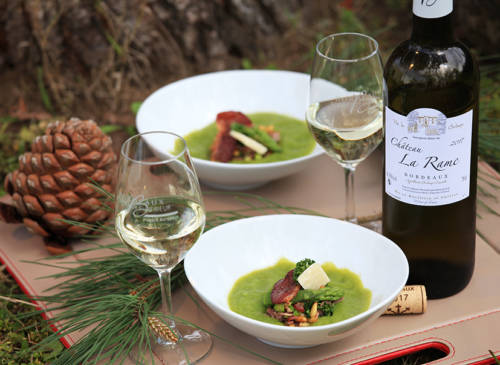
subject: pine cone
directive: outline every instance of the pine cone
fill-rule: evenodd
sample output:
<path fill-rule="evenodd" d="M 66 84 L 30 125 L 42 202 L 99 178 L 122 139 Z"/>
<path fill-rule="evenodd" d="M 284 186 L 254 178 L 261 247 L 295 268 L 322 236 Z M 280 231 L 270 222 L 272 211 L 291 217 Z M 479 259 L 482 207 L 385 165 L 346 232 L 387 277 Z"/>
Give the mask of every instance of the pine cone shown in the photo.
<path fill-rule="evenodd" d="M 31 152 L 27 152 L 19 157 L 19 169 L 6 176 L 4 189 L 12 196 L 17 210 L 28 229 L 46 238 L 52 237 L 60 240 L 89 233 L 90 228 L 65 222 L 62 220 L 71 220 L 89 224 L 106 221 L 111 213 L 100 200 L 101 194 L 88 183 L 94 181 L 107 191 L 111 193 L 116 157 L 111 147 L 112 142 L 93 121 L 73 118 L 65 122 L 59 121 L 49 124 L 44 135 L 38 136 L 33 140 Z"/>

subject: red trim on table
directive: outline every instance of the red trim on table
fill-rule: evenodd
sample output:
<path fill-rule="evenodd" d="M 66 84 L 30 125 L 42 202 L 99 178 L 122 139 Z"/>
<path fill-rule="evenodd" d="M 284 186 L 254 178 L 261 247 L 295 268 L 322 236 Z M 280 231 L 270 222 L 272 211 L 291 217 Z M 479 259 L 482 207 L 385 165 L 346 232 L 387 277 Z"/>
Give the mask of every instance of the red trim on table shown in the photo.
<path fill-rule="evenodd" d="M 318 364 L 318 363 L 334 359 L 340 356 L 346 355 L 352 353 L 382 344 L 408 337 L 418 334 L 426 333 L 437 329 L 451 326 L 493 314 L 500 313 L 500 309 L 496 309 L 491 311 L 483 313 L 478 314 L 474 316 L 465 318 L 455 321 L 436 326 L 423 330 L 409 333 L 401 336 L 395 337 L 370 344 L 370 345 L 359 347 L 355 349 L 346 352 L 340 353 L 330 356 L 308 363 L 308 365 Z M 432 363 L 437 363 L 441 361 L 447 360 L 453 357 L 455 353 L 454 345 L 447 341 L 440 339 L 436 339 L 437 341 L 448 343 L 452 350 L 448 356 L 444 358 L 435 361 Z M 353 359 L 349 360 L 335 365 L 340 365 L 345 364 L 348 362 L 353 361 Z M 370 355 L 364 355 L 361 357 L 366 357 Z M 426 339 L 418 341 L 419 343 Z M 409 344 L 404 345 L 408 346 Z"/>
<path fill-rule="evenodd" d="M 450 353 L 450 348 L 445 344 L 441 342 L 437 341 L 431 341 L 433 342 L 420 343 L 416 345 L 408 347 L 388 353 L 380 355 L 374 358 L 369 359 L 354 363 L 353 365 L 374 365 L 378 364 L 398 358 L 408 355 L 413 354 L 420 351 L 431 349 L 436 349 L 441 351 L 444 353 L 444 357 Z"/>
<path fill-rule="evenodd" d="M 490 358 L 485 359 L 477 362 L 471 363 L 468 365 L 491 365 L 496 364 L 495 359 L 494 360 L 491 356 Z M 500 357 L 497 357 L 498 360 L 500 360 Z"/>
<path fill-rule="evenodd" d="M 454 363 L 454 365 L 462 364 L 473 365 L 489 365 L 494 364 L 496 363 L 494 358 L 492 357 L 490 353 L 485 353 L 485 354 L 477 356 L 476 356 Z M 500 349 L 494 350 L 489 349 L 494 353 L 494 354 L 499 353 Z M 500 356 L 495 355 L 498 360 L 500 360 Z"/>
<path fill-rule="evenodd" d="M 365 365 L 374 365 L 381 362 L 370 363 L 369 361 L 378 358 L 378 356 L 385 356 L 389 350 L 392 353 L 406 350 L 406 349 L 429 343 L 442 343 L 447 349 L 447 356 L 434 361 L 435 364 L 441 361 L 447 360 L 453 357 L 455 353 L 455 348 L 452 343 L 444 339 L 435 337 L 428 337 L 430 338 L 419 339 L 413 342 L 395 346 L 391 348 L 385 348 L 369 354 L 363 354 L 356 358 L 351 358 L 334 365 L 343 365 L 347 364 L 358 365 L 362 364 Z M 352 354 L 354 355 L 357 351 L 367 349 L 376 345 L 383 344 L 413 335 L 413 333 L 395 338 L 385 340 L 365 346 L 347 351 L 343 353 L 339 353 L 329 357 L 309 363 L 308 365 L 320 363 L 320 362 L 330 360 L 343 355 Z M 411 353 L 416 351 L 410 351 Z M 358 362 L 352 362 L 354 361 L 360 361 Z M 365 363 L 362 361 L 368 361 Z"/>
<path fill-rule="evenodd" d="M 16 267 L 15 263 L 9 258 L 4 251 L 0 247 L 0 261 L 6 266 L 7 270 L 10 274 L 16 281 L 24 293 L 31 298 L 33 298 L 33 294 L 31 294 L 36 292 L 26 279 L 21 272 L 14 272 L 14 270 L 10 268 L 9 263 L 12 267 Z M 67 348 L 72 347 L 68 339 L 73 343 L 76 341 L 69 335 L 65 336 L 60 338 L 61 343 Z M 44 312 L 40 313 L 44 319 L 49 322 L 49 324 L 52 330 L 57 333 L 59 331 L 54 324 L 50 323 L 51 320 L 48 315 Z M 30 300 L 38 307 L 35 307 L 39 310 L 43 309 L 45 312 L 47 309 L 47 307 L 33 299 Z"/>

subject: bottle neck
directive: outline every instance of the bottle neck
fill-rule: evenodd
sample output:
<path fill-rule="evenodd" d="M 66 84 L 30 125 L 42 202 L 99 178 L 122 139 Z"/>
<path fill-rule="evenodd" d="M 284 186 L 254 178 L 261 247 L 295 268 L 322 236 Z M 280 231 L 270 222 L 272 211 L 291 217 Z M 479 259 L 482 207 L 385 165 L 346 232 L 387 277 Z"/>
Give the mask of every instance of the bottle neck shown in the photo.
<path fill-rule="evenodd" d="M 452 23 L 452 15 L 451 13 L 445 16 L 437 18 L 426 18 L 420 17 L 414 14 L 413 17 L 413 27 L 411 37 L 412 41 L 422 44 L 444 44 L 452 42 L 454 40 Z"/>

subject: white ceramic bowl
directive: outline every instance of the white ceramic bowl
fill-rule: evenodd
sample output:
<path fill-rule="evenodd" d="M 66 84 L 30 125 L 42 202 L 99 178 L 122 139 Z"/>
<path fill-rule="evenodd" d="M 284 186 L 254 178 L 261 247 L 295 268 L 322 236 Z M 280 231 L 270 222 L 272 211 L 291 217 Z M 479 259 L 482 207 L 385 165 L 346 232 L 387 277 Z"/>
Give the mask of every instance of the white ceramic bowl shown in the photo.
<path fill-rule="evenodd" d="M 309 78 L 307 74 L 286 71 L 266 70 L 237 70 L 209 73 L 184 79 L 164 86 L 149 96 L 140 107 L 136 120 L 136 126 L 140 133 L 158 130 L 167 130 L 184 136 L 193 131 L 204 127 L 213 122 L 219 112 L 231 110 L 242 112 L 246 114 L 258 112 L 273 112 L 304 120 L 308 100 Z M 194 158 L 193 161 L 200 180 L 206 184 L 223 189 L 238 190 L 249 189 L 300 171 L 314 158 L 320 155 L 323 151 L 318 145 L 309 155 L 285 161 L 259 164 L 232 164 L 215 162 Z"/>
<path fill-rule="evenodd" d="M 187 277 L 195 290 L 205 303 L 223 319 L 233 326 L 269 344 L 284 347 L 308 347 L 338 340 L 354 333 L 381 315 L 403 288 L 408 276 L 408 262 L 400 248 L 390 240 L 372 231 L 357 225 L 329 218 L 304 215 L 268 215 L 234 221 L 214 228 L 204 233 L 185 258 L 184 266 Z M 307 327 L 288 327 L 261 322 L 241 315 L 231 311 L 228 305 L 228 295 L 236 280 L 242 276 L 257 269 L 273 266 L 282 256 L 294 262 L 310 257 L 319 263 L 332 262 L 339 268 L 346 268 L 359 275 L 365 287 L 371 290 L 372 294 L 371 304 L 366 311 L 348 319 L 328 325 Z"/>

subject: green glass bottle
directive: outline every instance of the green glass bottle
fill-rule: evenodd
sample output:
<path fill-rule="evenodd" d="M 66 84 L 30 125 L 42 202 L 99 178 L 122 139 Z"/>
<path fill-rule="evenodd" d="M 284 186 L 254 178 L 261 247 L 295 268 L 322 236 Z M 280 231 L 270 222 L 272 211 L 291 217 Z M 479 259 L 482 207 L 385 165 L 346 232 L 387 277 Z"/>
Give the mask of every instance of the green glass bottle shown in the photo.
<path fill-rule="evenodd" d="M 462 290 L 469 282 L 473 273 L 475 257 L 475 240 L 479 73 L 477 65 L 466 46 L 454 39 L 452 23 L 453 0 L 413 0 L 413 27 L 411 38 L 398 46 L 392 53 L 385 66 L 384 74 L 387 85 L 388 98 L 385 110 L 385 145 L 383 199 L 383 234 L 398 244 L 406 254 L 410 267 L 409 284 L 425 284 L 429 298 L 440 298 L 452 295 Z"/>

